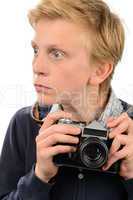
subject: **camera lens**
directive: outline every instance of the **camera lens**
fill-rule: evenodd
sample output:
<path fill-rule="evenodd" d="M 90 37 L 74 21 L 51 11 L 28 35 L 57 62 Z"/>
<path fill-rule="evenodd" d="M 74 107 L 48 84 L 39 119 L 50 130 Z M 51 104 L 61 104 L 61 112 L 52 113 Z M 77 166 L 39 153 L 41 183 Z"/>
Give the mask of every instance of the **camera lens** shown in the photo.
<path fill-rule="evenodd" d="M 107 161 L 108 153 L 108 149 L 105 143 L 106 142 L 104 142 L 98 138 L 92 137 L 91 137 L 87 139 L 81 144 L 80 149 L 80 158 L 84 165 L 90 168 L 94 168 L 95 169 L 100 167 Z"/>
<path fill-rule="evenodd" d="M 101 153 L 98 145 L 97 144 L 93 145 L 95 144 L 90 144 L 90 146 L 89 144 L 85 150 L 86 152 L 85 153 L 90 160 L 97 160 L 101 157 Z"/>

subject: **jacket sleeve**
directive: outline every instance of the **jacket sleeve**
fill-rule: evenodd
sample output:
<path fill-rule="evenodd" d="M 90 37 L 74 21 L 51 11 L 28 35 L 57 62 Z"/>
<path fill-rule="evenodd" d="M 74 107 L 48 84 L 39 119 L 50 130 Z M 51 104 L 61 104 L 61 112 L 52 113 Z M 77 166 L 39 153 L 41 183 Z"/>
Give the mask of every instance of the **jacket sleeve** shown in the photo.
<path fill-rule="evenodd" d="M 0 158 L 0 200 L 50 200 L 49 194 L 51 189 L 52 185 L 47 183 L 42 182 L 39 178 L 35 176 L 34 169 L 34 164 L 31 170 L 26 174 L 25 173 L 25 157 L 26 151 L 25 153 L 24 149 L 26 145 L 26 141 L 24 137 L 24 133 L 22 136 L 22 131 L 19 129 L 21 128 L 18 124 L 17 118 L 17 114 L 15 114 L 13 118 L 12 118 L 8 127 L 3 146 Z"/>
<path fill-rule="evenodd" d="M 123 183 L 128 195 L 128 200 L 133 200 L 133 179 L 128 179 L 130 180 L 123 180 Z"/>
<path fill-rule="evenodd" d="M 133 179 L 131 179 L 123 181 L 123 183 L 128 195 L 128 200 L 133 200 Z M 133 106 L 128 104 L 125 102 L 121 100 L 120 100 L 123 106 L 124 111 L 127 112 L 127 113 L 129 116 L 130 117 L 133 119 Z"/>

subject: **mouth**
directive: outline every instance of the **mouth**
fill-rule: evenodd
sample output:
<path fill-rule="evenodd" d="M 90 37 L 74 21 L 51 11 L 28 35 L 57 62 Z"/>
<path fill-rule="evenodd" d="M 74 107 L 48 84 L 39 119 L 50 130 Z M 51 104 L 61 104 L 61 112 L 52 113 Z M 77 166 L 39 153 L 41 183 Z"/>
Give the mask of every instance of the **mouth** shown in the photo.
<path fill-rule="evenodd" d="M 44 92 L 49 90 L 53 88 L 50 88 L 50 87 L 38 84 L 34 84 L 34 86 L 37 92 Z"/>

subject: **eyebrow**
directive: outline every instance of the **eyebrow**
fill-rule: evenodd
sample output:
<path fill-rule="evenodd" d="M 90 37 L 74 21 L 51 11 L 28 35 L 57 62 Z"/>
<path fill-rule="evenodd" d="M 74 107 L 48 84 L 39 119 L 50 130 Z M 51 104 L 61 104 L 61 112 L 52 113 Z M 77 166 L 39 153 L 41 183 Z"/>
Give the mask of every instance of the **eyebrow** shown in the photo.
<path fill-rule="evenodd" d="M 61 52 L 67 53 L 66 50 L 62 49 L 64 48 L 59 47 L 59 45 L 55 44 L 50 44 L 45 47 L 49 50 L 48 51 L 52 49 L 58 49 L 59 51 L 63 51 Z M 31 43 L 32 47 L 38 46 L 37 43 L 33 40 L 31 40 Z"/>
<path fill-rule="evenodd" d="M 37 46 L 37 43 L 33 40 L 31 40 L 31 46 Z"/>

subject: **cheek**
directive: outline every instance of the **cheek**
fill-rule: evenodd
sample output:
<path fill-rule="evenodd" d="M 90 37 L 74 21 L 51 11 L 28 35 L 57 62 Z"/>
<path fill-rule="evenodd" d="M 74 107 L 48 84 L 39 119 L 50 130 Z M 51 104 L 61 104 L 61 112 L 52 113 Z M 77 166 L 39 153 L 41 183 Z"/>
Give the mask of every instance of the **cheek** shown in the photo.
<path fill-rule="evenodd" d="M 79 73 L 75 71 L 76 72 L 70 73 L 66 73 L 65 76 L 61 75 L 60 76 L 57 80 L 56 85 L 57 83 L 57 87 L 61 90 L 72 91 L 79 91 L 83 89 L 84 89 L 87 84 L 88 80 L 88 76 L 85 75 L 87 74 L 83 74 L 79 72 Z"/>
<path fill-rule="evenodd" d="M 85 59 L 81 60 L 83 59 L 79 58 L 72 60 L 64 64 L 58 65 L 58 67 L 53 68 L 51 79 L 53 83 L 53 84 L 58 91 L 64 91 L 62 90 L 69 91 L 79 91 L 83 90 L 86 86 L 89 80 L 90 72 L 89 67 L 87 62 L 84 62 Z M 76 59 L 76 63 L 75 61 Z"/>

